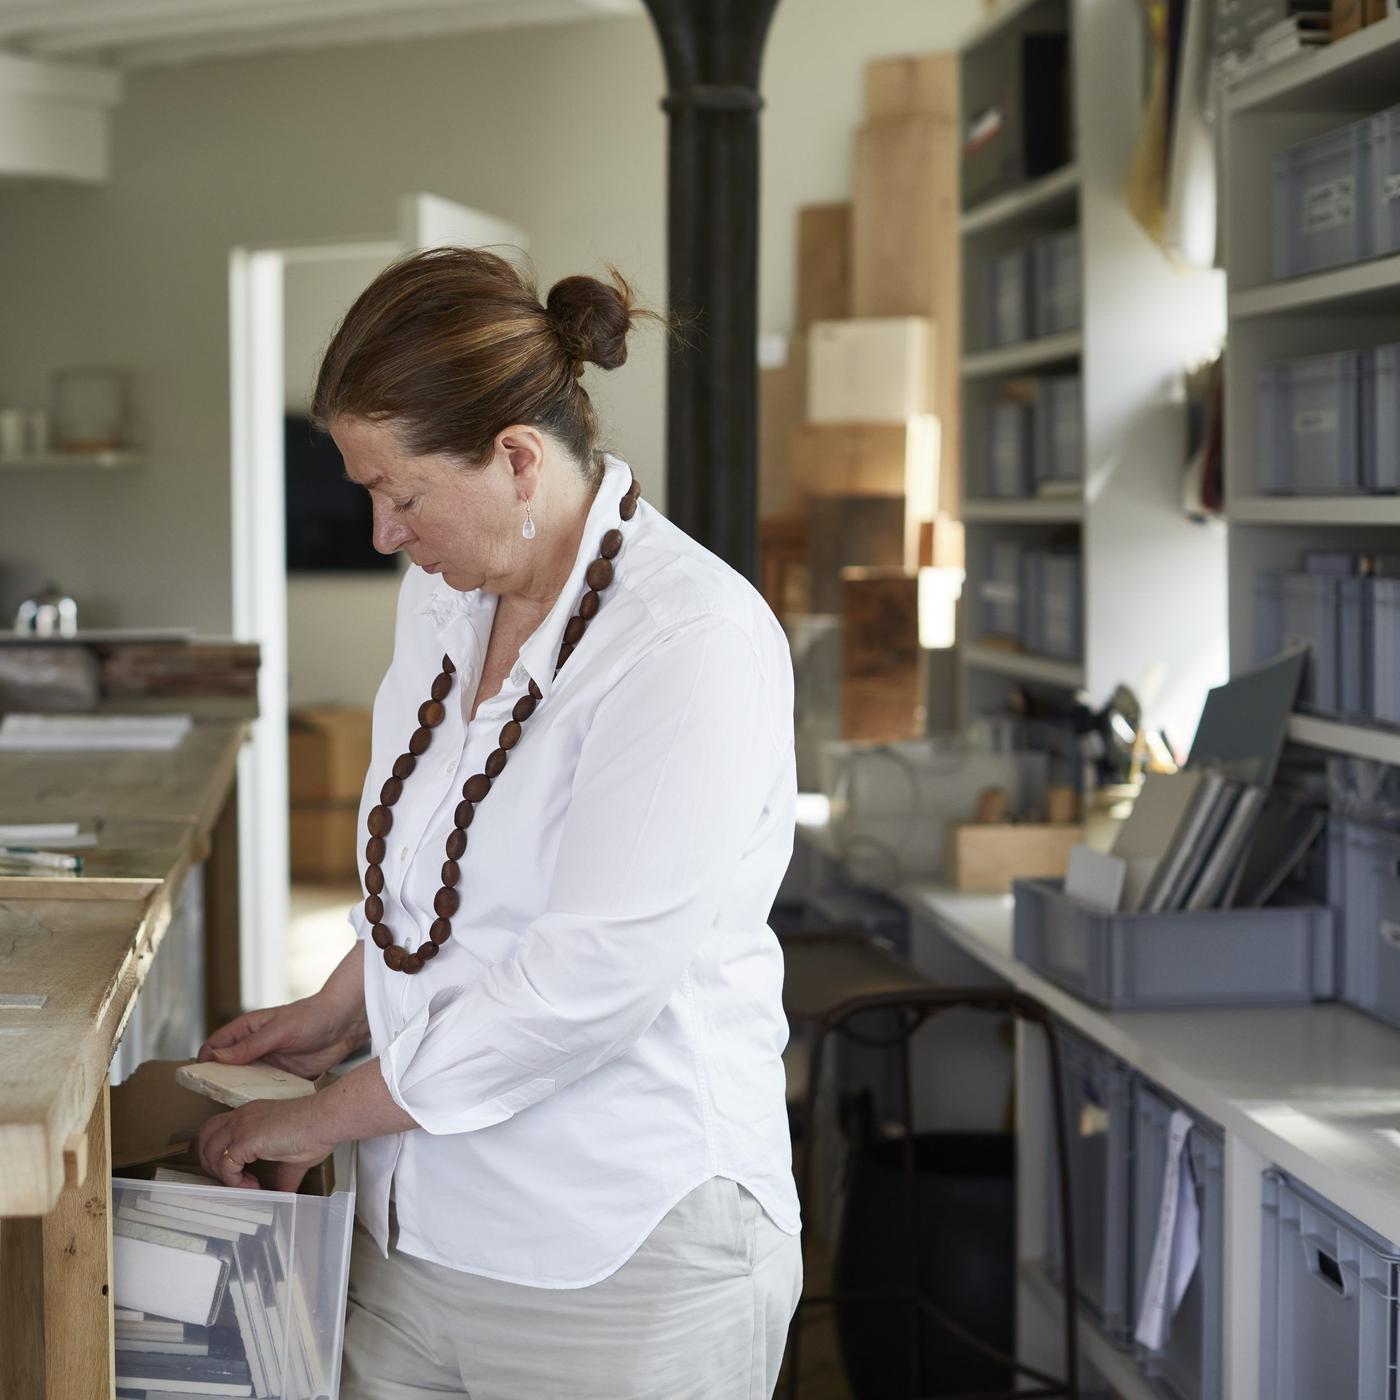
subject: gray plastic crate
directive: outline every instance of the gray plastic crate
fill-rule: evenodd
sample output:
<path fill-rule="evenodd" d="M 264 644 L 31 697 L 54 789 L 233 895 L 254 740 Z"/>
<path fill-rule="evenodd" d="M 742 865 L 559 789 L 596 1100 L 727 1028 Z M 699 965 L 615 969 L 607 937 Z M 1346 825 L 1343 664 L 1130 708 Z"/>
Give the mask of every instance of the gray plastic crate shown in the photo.
<path fill-rule="evenodd" d="M 1032 480 L 1032 405 L 1013 399 L 1000 399 L 986 406 L 984 423 L 984 490 L 988 497 L 1022 499 L 1030 495 Z"/>
<path fill-rule="evenodd" d="M 1383 256 L 1400 251 L 1400 107 L 1393 107 L 1372 117 L 1370 128 L 1371 159 L 1370 179 L 1371 235 L 1373 256 Z"/>
<path fill-rule="evenodd" d="M 986 270 L 986 328 L 988 345 L 993 348 L 1018 344 L 1030 339 L 1032 334 L 1032 267 L 1029 249 L 1022 247 L 996 256 L 989 261 Z"/>
<path fill-rule="evenodd" d="M 1075 228 L 1040 237 L 1033 245 L 1034 330 L 1037 338 L 1074 331 L 1081 325 L 1081 249 L 1079 231 Z"/>
<path fill-rule="evenodd" d="M 1034 416 L 1035 424 L 1034 480 L 1036 488 L 1083 481 L 1083 428 L 1082 383 L 1078 375 L 1044 377 L 1038 383 Z"/>
<path fill-rule="evenodd" d="M 1365 718 L 1369 716 L 1371 705 L 1372 638 L 1374 630 L 1373 581 L 1366 577 L 1350 576 L 1338 580 L 1339 610 L 1339 713 L 1350 718 Z"/>
<path fill-rule="evenodd" d="M 986 551 L 986 571 L 977 586 L 982 635 L 1018 639 L 1022 633 L 1022 546 L 1013 540 L 990 541 Z"/>
<path fill-rule="evenodd" d="M 1362 433 L 1361 458 L 1364 488 L 1373 493 L 1394 493 L 1400 490 L 1400 345 L 1391 344 L 1379 347 L 1365 355 L 1363 362 L 1362 393 Z"/>
<path fill-rule="evenodd" d="M 1256 400 L 1256 472 L 1258 488 L 1264 494 L 1309 495 L 1355 494 L 1362 489 L 1359 442 L 1361 423 L 1361 356 L 1355 352 L 1336 352 L 1265 365 L 1258 371 Z"/>
<path fill-rule="evenodd" d="M 1106 1335 L 1126 1350 L 1130 1345 L 1130 1271 L 1132 1184 L 1133 1071 L 1109 1053 L 1058 1024 L 1066 1100 L 1077 1292 L 1085 1305 L 1096 1315 Z M 1042 1152 L 1046 1173 L 1045 1268 L 1058 1283 L 1063 1281 L 1057 1159 L 1051 1143 Z"/>
<path fill-rule="evenodd" d="M 1164 1345 L 1153 1352 L 1136 1346 L 1140 1366 L 1160 1391 L 1176 1400 L 1221 1400 L 1223 1389 L 1223 1243 L 1224 1165 L 1223 1135 L 1216 1125 L 1194 1115 L 1186 1143 L 1200 1216 L 1200 1261 L 1175 1314 L 1170 1320 Z M 1136 1320 L 1155 1241 L 1166 1173 L 1171 1117 L 1178 1104 L 1139 1078 L 1134 1098 L 1132 1304 Z"/>
<path fill-rule="evenodd" d="M 1367 679 L 1370 691 L 1369 716 L 1386 723 L 1400 724 L 1400 579 L 1377 578 L 1370 581 L 1371 606 L 1370 673 Z"/>
<path fill-rule="evenodd" d="M 1113 1010 L 1184 1007 L 1287 1005 L 1330 999 L 1336 994 L 1334 912 L 1330 907 L 1306 905 L 1190 912 L 1108 914 L 1066 896 L 1061 881 L 1015 881 L 1014 952 L 1020 961 L 1087 1002 Z"/>
<path fill-rule="evenodd" d="M 1041 553 L 1036 591 L 1025 596 L 1025 611 L 1038 613 L 1039 619 L 1034 650 L 1044 655 L 1071 661 L 1079 659 L 1082 651 L 1082 610 L 1079 555 L 1067 552 L 1047 551 Z"/>
<path fill-rule="evenodd" d="M 1370 217 L 1367 202 L 1371 137 L 1369 118 L 1325 134 L 1272 156 L 1272 267 L 1274 278 L 1287 278 L 1352 263 L 1371 256 L 1374 220 Z"/>
<path fill-rule="evenodd" d="M 1256 578 L 1256 659 L 1266 660 L 1286 649 L 1304 644 L 1310 651 L 1298 697 L 1298 706 L 1325 714 L 1340 714 L 1340 580 L 1337 576 L 1268 571 L 1262 571 Z"/>
<path fill-rule="evenodd" d="M 1260 1396 L 1275 1400 L 1323 1400 L 1395 1396 L 1397 1380 L 1394 1348 L 1400 1314 L 1397 1304 L 1397 1274 L 1400 1270 L 1400 1249 L 1315 1192 L 1272 1168 L 1263 1175 Z"/>
<path fill-rule="evenodd" d="M 1400 833 L 1342 820 L 1334 816 L 1329 824 L 1328 847 L 1331 886 L 1340 905 L 1340 929 L 1343 1000 L 1391 1024 L 1400 1026 Z"/>

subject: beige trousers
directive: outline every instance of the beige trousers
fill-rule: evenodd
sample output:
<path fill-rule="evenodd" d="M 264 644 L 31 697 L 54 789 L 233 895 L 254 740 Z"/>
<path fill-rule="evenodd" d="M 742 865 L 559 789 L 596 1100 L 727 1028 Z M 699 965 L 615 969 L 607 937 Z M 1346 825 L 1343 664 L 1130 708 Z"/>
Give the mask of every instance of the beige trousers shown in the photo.
<path fill-rule="evenodd" d="M 748 1190 L 717 1176 L 682 1199 L 617 1273 L 581 1290 L 533 1288 L 466 1274 L 398 1252 L 393 1232 L 387 1260 L 364 1230 L 355 1226 L 340 1400 L 408 1400 L 423 1397 L 491 1400 L 768 1400 L 776 1384 L 788 1326 L 802 1288 L 800 1240 L 777 1229 Z"/>

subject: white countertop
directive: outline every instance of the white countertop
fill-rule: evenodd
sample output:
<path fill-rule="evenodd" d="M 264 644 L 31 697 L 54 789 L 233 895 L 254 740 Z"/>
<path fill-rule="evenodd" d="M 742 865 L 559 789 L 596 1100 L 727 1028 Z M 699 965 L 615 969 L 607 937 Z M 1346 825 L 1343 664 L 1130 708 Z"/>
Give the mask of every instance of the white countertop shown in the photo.
<path fill-rule="evenodd" d="M 1191 1010 L 1109 1013 L 1082 1002 L 1017 961 L 1012 954 L 1012 897 L 966 894 L 933 884 L 913 884 L 889 891 L 919 917 L 930 918 L 947 938 L 1016 988 L 1034 997 L 1083 1035 L 1111 1051 L 1258 1152 L 1392 1241 L 1400 1242 L 1400 1032 L 1341 1004 L 1237 1010 Z M 798 827 L 803 837 L 829 853 L 821 821 L 807 820 Z"/>

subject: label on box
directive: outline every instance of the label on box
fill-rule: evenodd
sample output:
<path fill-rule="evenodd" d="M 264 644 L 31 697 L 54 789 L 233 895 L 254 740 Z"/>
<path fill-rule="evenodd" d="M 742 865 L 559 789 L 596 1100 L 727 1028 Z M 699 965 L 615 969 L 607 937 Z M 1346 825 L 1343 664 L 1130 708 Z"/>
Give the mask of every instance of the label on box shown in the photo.
<path fill-rule="evenodd" d="M 1316 408 L 1297 411 L 1293 418 L 1293 431 L 1299 435 L 1307 435 L 1327 433 L 1331 434 L 1337 432 L 1338 416 L 1335 408 Z"/>
<path fill-rule="evenodd" d="M 1311 235 L 1342 227 L 1353 222 L 1355 215 L 1355 180 L 1349 176 L 1310 187 L 1304 190 L 1302 198 L 1302 225 L 1304 233 Z"/>

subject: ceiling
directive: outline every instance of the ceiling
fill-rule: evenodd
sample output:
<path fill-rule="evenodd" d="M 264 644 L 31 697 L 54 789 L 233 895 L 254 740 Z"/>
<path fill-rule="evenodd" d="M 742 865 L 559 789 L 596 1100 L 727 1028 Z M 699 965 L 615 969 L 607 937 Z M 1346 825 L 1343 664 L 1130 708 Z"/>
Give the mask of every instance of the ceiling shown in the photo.
<path fill-rule="evenodd" d="M 0 0 L 0 51 L 59 61 L 108 64 L 123 70 L 207 59 L 541 24 L 573 22 L 642 13 L 640 0 Z"/>

